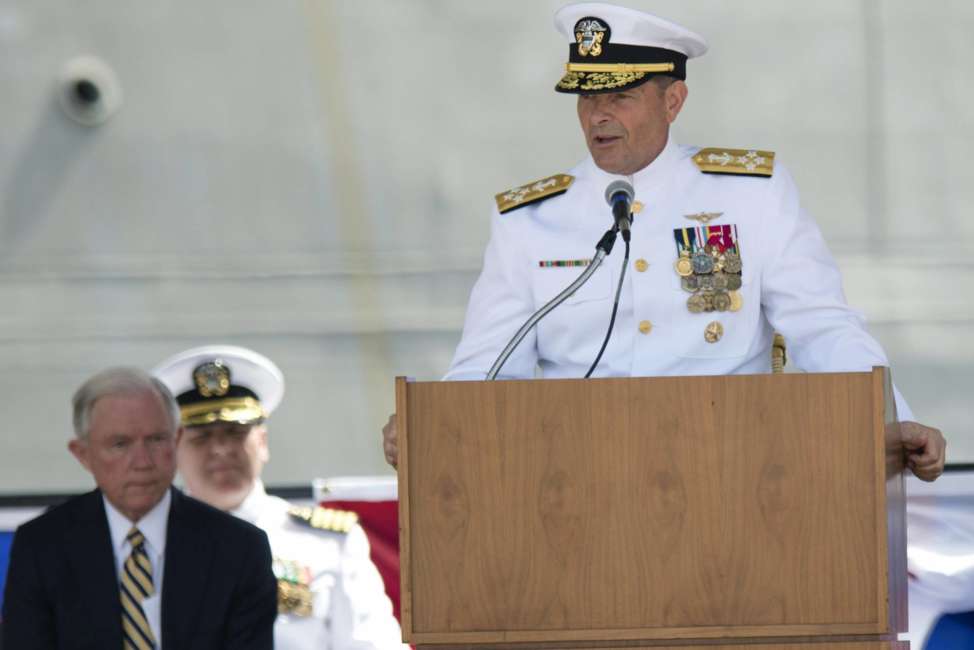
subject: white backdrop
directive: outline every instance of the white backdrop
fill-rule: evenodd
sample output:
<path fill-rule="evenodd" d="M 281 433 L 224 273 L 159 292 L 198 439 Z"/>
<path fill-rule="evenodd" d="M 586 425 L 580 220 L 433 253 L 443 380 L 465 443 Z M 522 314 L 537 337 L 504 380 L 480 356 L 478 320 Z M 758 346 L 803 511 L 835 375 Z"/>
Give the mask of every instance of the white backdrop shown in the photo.
<path fill-rule="evenodd" d="M 409 0 L 283 0 L 278 2 L 128 3 L 118 0 L 5 0 L 0 6 L 0 292 L 0 492 L 75 490 L 90 484 L 63 447 L 70 433 L 69 395 L 86 376 L 110 364 L 147 367 L 186 347 L 216 342 L 248 345 L 278 361 L 289 381 L 284 403 L 270 423 L 272 459 L 265 478 L 272 484 L 302 484 L 315 476 L 384 473 L 378 431 L 393 407 L 392 378 L 399 373 L 430 380 L 444 373 L 458 339 L 467 295 L 479 268 L 493 193 L 567 169 L 584 154 L 571 98 L 552 92 L 568 50 L 550 24 L 557 2 Z M 818 218 L 843 269 L 850 301 L 864 312 L 892 358 L 897 382 L 921 419 L 946 430 L 952 461 L 974 461 L 974 436 L 967 424 L 974 315 L 971 299 L 974 186 L 969 160 L 974 134 L 969 62 L 974 56 L 974 4 L 955 0 L 920 5 L 904 0 L 826 0 L 819 2 L 632 1 L 628 4 L 671 17 L 708 37 L 712 52 L 689 65 L 690 98 L 675 134 L 685 144 L 773 149 L 797 178 L 806 207 Z M 96 130 L 79 127 L 62 116 L 54 102 L 54 80 L 63 62 L 81 53 L 95 53 L 116 68 L 126 99 L 116 118 Z"/>

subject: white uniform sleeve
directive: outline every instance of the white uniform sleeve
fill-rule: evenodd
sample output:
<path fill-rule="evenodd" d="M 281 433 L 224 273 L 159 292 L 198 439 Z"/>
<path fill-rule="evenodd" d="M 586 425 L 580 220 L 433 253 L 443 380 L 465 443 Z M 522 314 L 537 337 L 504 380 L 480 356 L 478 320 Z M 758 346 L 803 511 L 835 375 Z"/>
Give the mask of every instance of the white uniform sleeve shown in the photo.
<path fill-rule="evenodd" d="M 368 540 L 362 528 L 356 524 L 349 532 L 343 544 L 339 582 L 336 586 L 332 606 L 331 624 L 334 628 L 331 634 L 332 650 L 408 650 L 409 646 L 402 644 L 400 627 L 393 615 L 392 604 L 385 592 L 380 574 L 370 558 Z"/>
<path fill-rule="evenodd" d="M 849 307 L 844 295 L 840 273 L 814 220 L 800 207 L 797 189 L 788 171 L 776 166 L 773 179 L 772 198 L 762 230 L 763 247 L 768 259 L 761 273 L 762 306 L 769 322 L 786 340 L 789 356 L 800 369 L 812 372 L 854 372 L 869 371 L 874 366 L 890 366 L 886 355 L 877 341 L 866 332 L 863 316 Z M 894 389 L 898 416 L 901 421 L 914 419 L 912 412 L 898 390 Z"/>
<path fill-rule="evenodd" d="M 526 253 L 526 242 L 518 234 L 517 224 L 528 217 L 519 210 L 506 215 L 500 215 L 495 208 L 492 215 L 490 239 L 485 253 L 482 271 L 472 291 L 467 310 L 462 337 L 444 380 L 483 380 L 498 356 L 511 338 L 534 311 L 529 262 L 530 258 Z M 498 378 L 532 378 L 537 361 L 536 334 L 533 330 L 524 339 L 502 368 Z"/>

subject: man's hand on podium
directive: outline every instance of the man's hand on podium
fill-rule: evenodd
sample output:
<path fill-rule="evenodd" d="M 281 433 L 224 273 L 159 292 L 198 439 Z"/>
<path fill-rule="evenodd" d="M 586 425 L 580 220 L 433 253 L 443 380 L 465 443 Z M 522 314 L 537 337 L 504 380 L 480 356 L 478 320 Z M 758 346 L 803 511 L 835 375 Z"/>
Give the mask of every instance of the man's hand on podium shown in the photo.
<path fill-rule="evenodd" d="M 398 440 L 396 422 L 396 414 L 391 414 L 387 423 L 382 429 L 383 439 L 383 447 L 386 461 L 394 468 L 397 468 L 398 460 Z"/>
<path fill-rule="evenodd" d="M 906 464 L 919 479 L 926 481 L 933 481 L 941 475 L 944 470 L 946 441 L 940 430 L 914 422 L 907 421 L 900 423 L 901 440 L 906 454 Z"/>

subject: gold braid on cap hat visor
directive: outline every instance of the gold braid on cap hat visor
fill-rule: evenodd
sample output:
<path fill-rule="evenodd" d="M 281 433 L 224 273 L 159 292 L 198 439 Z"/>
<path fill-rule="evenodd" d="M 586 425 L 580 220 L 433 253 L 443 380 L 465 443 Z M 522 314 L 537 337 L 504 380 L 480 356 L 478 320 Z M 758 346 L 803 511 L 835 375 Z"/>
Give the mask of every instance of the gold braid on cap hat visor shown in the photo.
<path fill-rule="evenodd" d="M 638 64 L 616 63 L 566 63 L 566 72 L 605 73 L 654 73 L 671 72 L 675 70 L 675 64 L 671 63 L 650 63 Z"/>
<path fill-rule="evenodd" d="M 180 407 L 182 426 L 197 426 L 219 422 L 230 422 L 249 423 L 265 419 L 267 415 L 259 401 L 251 397 L 236 397 L 224 399 L 204 401 L 186 405 Z"/>

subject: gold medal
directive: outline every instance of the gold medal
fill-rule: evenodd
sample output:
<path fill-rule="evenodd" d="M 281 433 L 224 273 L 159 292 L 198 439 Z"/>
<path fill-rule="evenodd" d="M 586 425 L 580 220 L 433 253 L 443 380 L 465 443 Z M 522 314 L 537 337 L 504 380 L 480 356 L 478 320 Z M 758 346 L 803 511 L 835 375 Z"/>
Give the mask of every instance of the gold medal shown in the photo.
<path fill-rule="evenodd" d="M 704 301 L 704 312 L 710 312 L 714 311 L 714 294 L 709 291 L 702 291 L 700 294 Z"/>
<path fill-rule="evenodd" d="M 714 269 L 714 260 L 712 256 L 707 253 L 699 251 L 691 257 L 691 267 L 693 272 L 699 275 L 711 273 Z"/>
<path fill-rule="evenodd" d="M 709 343 L 716 343 L 723 337 L 724 329 L 720 322 L 714 321 L 707 325 L 704 336 L 706 341 Z"/>
<path fill-rule="evenodd" d="M 684 257 L 682 256 L 676 261 L 675 266 L 676 272 L 683 277 L 693 275 L 693 265 L 689 257 Z"/>
<path fill-rule="evenodd" d="M 737 291 L 729 291 L 728 294 L 730 301 L 729 307 L 729 311 L 734 312 L 738 311 L 742 308 L 743 304 L 743 300 L 741 294 Z"/>
<path fill-rule="evenodd" d="M 742 269 L 742 262 L 740 256 L 736 253 L 730 251 L 724 254 L 723 270 L 729 273 L 740 273 Z"/>
<path fill-rule="evenodd" d="M 719 291 L 714 294 L 713 300 L 714 310 L 722 312 L 727 311 L 731 305 L 731 299 L 726 291 Z"/>
<path fill-rule="evenodd" d="M 690 296 L 687 303 L 688 310 L 692 313 L 702 313 L 706 308 L 706 301 L 704 296 L 699 293 L 695 293 L 694 295 Z"/>

